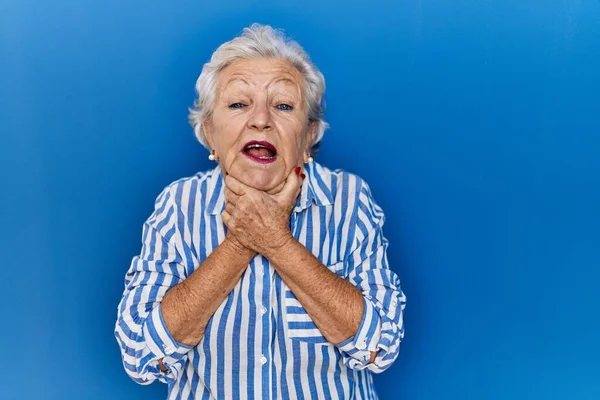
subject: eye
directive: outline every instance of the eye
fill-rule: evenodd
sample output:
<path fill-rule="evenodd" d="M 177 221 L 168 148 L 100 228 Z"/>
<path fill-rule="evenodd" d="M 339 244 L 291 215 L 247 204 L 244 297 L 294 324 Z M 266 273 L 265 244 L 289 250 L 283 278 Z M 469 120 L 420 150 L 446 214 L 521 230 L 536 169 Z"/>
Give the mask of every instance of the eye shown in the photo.
<path fill-rule="evenodd" d="M 246 107 L 246 105 L 238 102 L 239 103 L 233 103 L 229 105 L 229 108 L 232 109 L 239 109 L 245 107 Z"/>
<path fill-rule="evenodd" d="M 293 109 L 293 107 L 291 105 L 287 104 L 280 104 L 276 106 L 277 109 L 283 111 L 292 111 Z"/>

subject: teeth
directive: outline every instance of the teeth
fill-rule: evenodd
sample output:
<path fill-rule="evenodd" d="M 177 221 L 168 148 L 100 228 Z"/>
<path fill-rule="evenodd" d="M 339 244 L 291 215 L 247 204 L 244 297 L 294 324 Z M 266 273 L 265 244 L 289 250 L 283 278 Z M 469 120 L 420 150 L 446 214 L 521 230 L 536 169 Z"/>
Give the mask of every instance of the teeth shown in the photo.
<path fill-rule="evenodd" d="M 254 144 L 245 147 L 244 150 L 248 150 L 254 148 L 263 148 L 274 152 L 270 147 L 264 146 L 258 144 Z"/>
<path fill-rule="evenodd" d="M 272 159 L 275 157 L 276 152 L 269 147 L 258 144 L 253 144 L 249 145 L 244 148 L 244 152 L 248 152 L 252 149 L 263 149 L 268 150 L 271 155 L 262 155 L 257 157 L 257 158 L 265 160 Z"/>

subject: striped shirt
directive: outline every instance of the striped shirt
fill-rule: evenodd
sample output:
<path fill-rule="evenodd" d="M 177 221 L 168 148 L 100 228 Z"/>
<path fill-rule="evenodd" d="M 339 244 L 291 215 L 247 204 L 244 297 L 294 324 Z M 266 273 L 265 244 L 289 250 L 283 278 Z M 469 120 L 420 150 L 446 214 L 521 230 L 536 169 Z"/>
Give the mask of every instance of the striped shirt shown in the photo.
<path fill-rule="evenodd" d="M 118 308 L 115 336 L 120 346 L 125 370 L 134 381 L 145 385 L 157 380 L 168 384 L 168 399 L 378 399 L 372 374 L 385 371 L 397 357 L 404 330 L 402 320 L 406 300 L 397 275 L 389 269 L 386 253 L 388 242 L 382 232 L 384 214 L 373 198 L 367 183 L 355 175 L 339 170 L 332 171 L 313 161 L 305 167 L 306 178 L 290 220 L 292 234 L 331 271 L 355 285 L 363 293 L 364 311 L 359 328 L 355 335 L 338 344 L 328 342 L 297 299 L 266 258 L 259 254 L 251 260 L 239 281 L 211 318 L 198 345 L 190 346 L 177 342 L 168 331 L 161 314 L 161 301 L 169 289 L 185 280 L 225 238 L 226 228 L 220 216 L 225 206 L 223 175 L 220 167 L 174 181 L 157 196 L 153 212 L 143 225 L 141 253 L 133 258 L 125 277 L 125 289 Z M 168 372 L 161 372 L 158 361 L 161 357 Z M 376 360 L 370 364 L 370 351 L 377 351 Z"/>

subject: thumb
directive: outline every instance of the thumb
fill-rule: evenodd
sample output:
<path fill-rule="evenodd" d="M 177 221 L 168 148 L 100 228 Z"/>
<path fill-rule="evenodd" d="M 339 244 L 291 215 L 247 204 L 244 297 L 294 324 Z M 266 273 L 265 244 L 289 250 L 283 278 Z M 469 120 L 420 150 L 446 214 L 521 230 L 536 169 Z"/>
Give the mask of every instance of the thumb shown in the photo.
<path fill-rule="evenodd" d="M 301 173 L 302 167 L 298 167 L 294 168 L 288 176 L 283 187 L 277 197 L 282 200 L 288 200 L 290 201 L 295 200 L 300 192 L 300 189 L 304 179 L 303 178 L 304 174 Z"/>

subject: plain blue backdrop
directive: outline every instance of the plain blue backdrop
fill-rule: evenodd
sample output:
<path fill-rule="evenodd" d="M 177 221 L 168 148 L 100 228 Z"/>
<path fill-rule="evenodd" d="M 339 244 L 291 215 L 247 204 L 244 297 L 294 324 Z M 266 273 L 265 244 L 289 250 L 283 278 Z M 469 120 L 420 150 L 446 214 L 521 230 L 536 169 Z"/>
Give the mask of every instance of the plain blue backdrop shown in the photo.
<path fill-rule="evenodd" d="M 166 385 L 138 386 L 125 375 L 113 329 L 125 272 L 141 245 L 141 227 L 161 189 L 173 180 L 212 167 L 187 122 L 187 108 L 193 103 L 195 79 L 214 49 L 254 21 L 281 27 L 303 44 L 327 78 L 327 118 L 331 125 L 317 160 L 332 168 L 343 168 L 364 177 L 387 214 L 385 232 L 390 241 L 389 258 L 407 293 L 406 334 L 398 361 L 376 380 L 381 399 L 600 399 L 600 391 L 600 3 L 596 0 L 525 0 L 217 1 L 184 1 L 0 0 L 0 254 L 2 259 L 0 340 L 2 344 L 0 399 L 165 399 Z"/>

